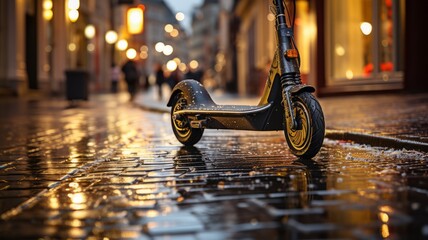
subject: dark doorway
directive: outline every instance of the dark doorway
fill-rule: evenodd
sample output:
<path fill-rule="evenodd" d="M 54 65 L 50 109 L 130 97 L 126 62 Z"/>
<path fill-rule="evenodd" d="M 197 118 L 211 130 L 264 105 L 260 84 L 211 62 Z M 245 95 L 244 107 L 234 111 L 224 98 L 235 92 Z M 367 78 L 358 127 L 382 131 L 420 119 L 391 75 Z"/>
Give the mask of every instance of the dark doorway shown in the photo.
<path fill-rule="evenodd" d="M 37 11 L 33 11 L 33 13 L 26 13 L 25 24 L 25 29 L 26 38 L 25 42 L 26 58 L 26 66 L 28 81 L 28 85 L 29 89 L 38 89 L 37 68 L 38 65 L 37 62 Z M 36 6 L 36 4 L 33 5 Z"/>

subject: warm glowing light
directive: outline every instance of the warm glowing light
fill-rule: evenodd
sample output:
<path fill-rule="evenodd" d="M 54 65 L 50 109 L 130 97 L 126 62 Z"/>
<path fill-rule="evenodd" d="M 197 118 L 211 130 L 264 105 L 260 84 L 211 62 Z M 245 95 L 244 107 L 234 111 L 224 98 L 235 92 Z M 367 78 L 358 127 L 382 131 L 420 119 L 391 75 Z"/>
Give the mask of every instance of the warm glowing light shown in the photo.
<path fill-rule="evenodd" d="M 367 36 L 371 34 L 372 30 L 372 25 L 368 22 L 363 22 L 360 24 L 360 28 L 363 34 Z"/>
<path fill-rule="evenodd" d="M 380 212 L 379 215 L 379 217 L 382 222 L 383 223 L 387 223 L 389 221 L 389 217 L 388 214 L 384 213 L 385 212 Z"/>
<path fill-rule="evenodd" d="M 198 61 L 194 60 L 192 60 L 189 64 L 190 68 L 194 70 L 195 69 L 197 69 L 199 65 Z"/>
<path fill-rule="evenodd" d="M 348 70 L 347 72 L 346 70 L 346 78 L 349 79 L 353 79 L 354 75 L 352 70 Z"/>
<path fill-rule="evenodd" d="M 179 35 L 179 31 L 177 29 L 173 29 L 173 31 L 169 34 L 173 37 L 177 37 Z"/>
<path fill-rule="evenodd" d="M 78 10 L 74 9 L 71 9 L 70 11 L 69 9 L 68 16 L 71 22 L 75 22 L 77 21 L 79 17 L 79 13 Z"/>
<path fill-rule="evenodd" d="M 337 45 L 335 49 L 336 54 L 339 56 L 344 56 L 346 52 L 343 46 L 339 45 Z"/>
<path fill-rule="evenodd" d="M 393 209 L 389 206 L 380 206 L 379 209 L 382 213 L 383 212 L 389 213 L 393 212 Z"/>
<path fill-rule="evenodd" d="M 127 40 L 123 39 L 119 40 L 116 44 L 116 46 L 118 50 L 123 51 L 127 49 L 128 48 L 128 44 Z"/>
<path fill-rule="evenodd" d="M 71 224 L 69 225 L 76 228 L 84 226 L 82 221 L 77 219 L 74 219 L 69 222 Z"/>
<path fill-rule="evenodd" d="M 81 192 L 77 192 L 79 193 L 70 193 L 67 195 L 70 199 L 71 201 L 71 205 L 70 203 L 69 207 L 74 210 L 79 210 L 84 209 L 86 208 L 86 204 L 87 198 L 85 194 Z"/>
<path fill-rule="evenodd" d="M 161 42 L 158 42 L 155 46 L 155 50 L 158 52 L 163 52 L 164 48 L 165 48 L 165 44 Z"/>
<path fill-rule="evenodd" d="M 187 67 L 185 63 L 179 63 L 178 67 L 180 71 L 185 72 L 187 69 Z"/>
<path fill-rule="evenodd" d="M 170 24 L 166 24 L 164 28 L 165 32 L 170 33 L 174 30 L 174 27 Z"/>
<path fill-rule="evenodd" d="M 176 17 L 176 20 L 178 21 L 182 21 L 186 18 L 185 17 L 184 13 L 180 12 L 178 12 L 175 17 Z"/>
<path fill-rule="evenodd" d="M 388 225 L 384 224 L 382 224 L 381 231 L 382 237 L 384 238 L 388 238 L 390 235 L 389 229 Z"/>
<path fill-rule="evenodd" d="M 67 196 L 71 199 L 72 203 L 79 204 L 85 203 L 86 201 L 86 197 L 84 193 L 72 193 L 68 194 L 69 195 Z"/>
<path fill-rule="evenodd" d="M 79 9 L 80 5 L 80 1 L 78 0 L 69 0 L 67 5 L 68 7 L 68 9 L 75 10 Z"/>
<path fill-rule="evenodd" d="M 106 42 L 110 44 L 114 44 L 117 41 L 118 37 L 117 33 L 115 31 L 111 30 L 107 32 L 105 36 L 105 38 Z"/>
<path fill-rule="evenodd" d="M 50 21 L 51 20 L 53 16 L 53 12 L 52 9 L 53 5 L 52 0 L 44 0 L 43 3 L 43 17 L 46 21 Z"/>
<path fill-rule="evenodd" d="M 53 11 L 51 10 L 43 10 L 43 17 L 46 21 L 50 21 L 53 17 Z"/>
<path fill-rule="evenodd" d="M 85 36 L 89 39 L 93 39 L 95 37 L 96 31 L 95 27 L 94 26 L 90 24 L 91 25 L 87 25 L 85 28 L 84 32 Z"/>
<path fill-rule="evenodd" d="M 49 198 L 48 203 L 49 201 L 49 206 L 53 209 L 58 209 L 60 206 L 59 199 L 55 197 L 53 197 L 53 196 Z"/>
<path fill-rule="evenodd" d="M 173 60 L 171 60 L 167 62 L 166 66 L 169 71 L 171 71 L 171 72 L 176 70 L 177 68 L 177 63 Z"/>
<path fill-rule="evenodd" d="M 136 7 L 128 9 L 127 14 L 127 25 L 128 33 L 133 34 L 138 34 L 142 32 L 143 31 L 144 19 L 144 12 L 142 7 Z"/>
<path fill-rule="evenodd" d="M 128 59 L 135 59 L 137 55 L 137 51 L 135 49 L 131 48 L 126 51 L 126 55 Z"/>
<path fill-rule="evenodd" d="M 44 0 L 43 3 L 43 9 L 46 10 L 51 10 L 53 6 L 52 0 Z"/>
<path fill-rule="evenodd" d="M 73 52 L 76 51 L 77 46 L 76 45 L 75 43 L 70 43 L 68 46 L 69 51 Z"/>
<path fill-rule="evenodd" d="M 177 58 L 175 58 L 172 60 L 178 64 L 182 63 L 181 62 L 181 59 L 180 59 L 176 57 Z"/>
<path fill-rule="evenodd" d="M 172 54 L 173 52 L 173 47 L 170 45 L 165 45 L 163 52 L 166 56 L 168 56 Z"/>

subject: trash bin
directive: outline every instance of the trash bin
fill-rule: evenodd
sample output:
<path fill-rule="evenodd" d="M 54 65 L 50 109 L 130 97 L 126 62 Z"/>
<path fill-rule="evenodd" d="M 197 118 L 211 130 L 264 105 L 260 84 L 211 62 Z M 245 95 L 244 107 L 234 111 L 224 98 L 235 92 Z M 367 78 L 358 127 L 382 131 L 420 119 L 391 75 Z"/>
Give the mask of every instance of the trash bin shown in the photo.
<path fill-rule="evenodd" d="M 83 100 L 87 101 L 88 100 L 89 90 L 89 74 L 87 71 L 83 70 L 67 70 L 65 71 L 66 79 L 66 96 L 67 100 L 71 101 L 74 100 Z"/>

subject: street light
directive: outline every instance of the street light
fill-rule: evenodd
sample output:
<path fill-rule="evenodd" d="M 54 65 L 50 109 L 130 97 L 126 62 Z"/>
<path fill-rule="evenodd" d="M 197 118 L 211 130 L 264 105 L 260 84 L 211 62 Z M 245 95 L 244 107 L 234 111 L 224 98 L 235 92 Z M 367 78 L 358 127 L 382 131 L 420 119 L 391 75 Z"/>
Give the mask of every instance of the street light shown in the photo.
<path fill-rule="evenodd" d="M 198 68 L 199 64 L 198 61 L 194 60 L 192 60 L 189 64 L 190 68 L 194 70 Z"/>
<path fill-rule="evenodd" d="M 138 5 L 137 7 L 129 8 L 127 12 L 127 25 L 128 33 L 133 34 L 138 34 L 142 32 L 143 31 L 144 19 L 144 5 Z"/>
<path fill-rule="evenodd" d="M 53 10 L 52 12 L 53 5 L 52 0 L 44 0 L 43 3 L 43 17 L 46 21 L 50 21 L 52 19 L 53 15 Z"/>
<path fill-rule="evenodd" d="M 181 62 L 180 64 L 179 62 L 179 67 L 180 71 L 185 72 L 187 69 L 187 67 L 185 63 Z"/>
<path fill-rule="evenodd" d="M 173 60 L 171 60 L 167 62 L 166 66 L 169 71 L 171 71 L 171 72 L 176 70 L 178 66 L 176 62 Z"/>
<path fill-rule="evenodd" d="M 158 53 L 159 51 L 159 53 L 164 51 L 165 45 L 165 44 L 161 42 L 158 42 L 157 44 L 156 42 L 155 49 Z"/>
<path fill-rule="evenodd" d="M 126 51 L 126 55 L 128 59 L 135 59 L 137 55 L 137 53 L 135 49 L 131 48 Z"/>
<path fill-rule="evenodd" d="M 368 22 L 363 22 L 360 24 L 360 28 L 363 34 L 367 36 L 371 34 L 370 33 L 372 32 L 372 25 Z"/>
<path fill-rule="evenodd" d="M 166 24 L 164 28 L 165 32 L 170 33 L 174 30 L 174 29 L 173 25 L 169 24 Z"/>
<path fill-rule="evenodd" d="M 105 38 L 106 42 L 109 44 L 113 44 L 117 41 L 118 37 L 117 33 L 115 32 L 116 31 L 110 30 L 106 33 Z"/>
<path fill-rule="evenodd" d="M 78 10 L 76 9 L 71 9 L 70 11 L 69 9 L 68 16 L 70 21 L 72 22 L 76 22 L 78 20 L 79 14 Z"/>
<path fill-rule="evenodd" d="M 183 21 L 185 17 L 185 16 L 182 12 L 178 12 L 175 17 L 176 17 L 176 20 L 179 21 Z"/>
<path fill-rule="evenodd" d="M 128 44 L 127 40 L 123 39 L 122 39 L 120 40 L 116 43 L 116 45 L 117 49 L 121 51 L 123 51 L 127 49 L 128 45 Z"/>
<path fill-rule="evenodd" d="M 67 5 L 69 9 L 79 9 L 80 5 L 80 0 L 68 0 L 68 4 Z"/>
<path fill-rule="evenodd" d="M 95 37 L 96 31 L 95 27 L 92 25 L 90 24 L 86 26 L 84 32 L 85 36 L 89 39 L 93 39 Z"/>
<path fill-rule="evenodd" d="M 173 52 L 173 47 L 170 45 L 165 45 L 164 49 L 163 50 L 164 55 L 168 56 L 172 54 Z"/>
<path fill-rule="evenodd" d="M 68 0 L 67 6 L 68 8 L 68 16 L 70 21 L 72 22 L 76 22 L 79 17 L 79 12 L 78 10 L 80 6 L 80 1 L 78 0 Z"/>
<path fill-rule="evenodd" d="M 171 37 L 175 37 L 174 38 L 178 36 L 179 35 L 179 31 L 176 29 L 172 29 L 174 30 L 170 33 Z"/>

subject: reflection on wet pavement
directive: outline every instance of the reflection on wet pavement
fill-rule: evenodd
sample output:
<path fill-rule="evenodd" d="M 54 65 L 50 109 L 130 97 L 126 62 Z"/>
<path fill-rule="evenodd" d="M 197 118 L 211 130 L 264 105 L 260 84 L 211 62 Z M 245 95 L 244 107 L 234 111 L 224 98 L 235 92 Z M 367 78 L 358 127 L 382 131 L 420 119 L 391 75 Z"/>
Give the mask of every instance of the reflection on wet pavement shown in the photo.
<path fill-rule="evenodd" d="M 0 129 L 4 138 L 0 140 L 0 208 L 1 218 L 0 235 L 9 238 L 82 238 L 97 239 L 106 237 L 111 239 L 134 238 L 146 239 L 168 237 L 187 239 L 230 239 L 375 238 L 406 238 L 419 239 L 428 237 L 428 163 L 428 155 L 420 152 L 377 148 L 340 141 L 326 140 L 320 154 L 312 160 L 297 159 L 287 150 L 282 132 L 208 131 L 196 147 L 183 147 L 175 139 L 170 128 L 168 115 L 145 112 L 126 102 L 126 95 L 115 99 L 108 95 L 100 95 L 83 107 L 69 109 L 63 108 L 64 102 L 35 102 L 7 103 L 9 107 L 0 121 Z"/>

